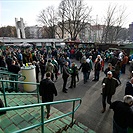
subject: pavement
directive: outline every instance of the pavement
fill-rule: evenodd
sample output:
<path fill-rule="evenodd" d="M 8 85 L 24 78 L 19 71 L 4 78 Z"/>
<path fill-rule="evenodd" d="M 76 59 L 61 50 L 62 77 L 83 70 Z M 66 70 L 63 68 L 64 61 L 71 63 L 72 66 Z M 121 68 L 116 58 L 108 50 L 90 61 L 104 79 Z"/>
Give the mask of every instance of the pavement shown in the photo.
<path fill-rule="evenodd" d="M 55 82 L 56 87 L 58 91 L 58 96 L 53 99 L 55 100 L 59 100 L 77 98 L 82 98 L 82 103 L 80 107 L 75 114 L 75 119 L 83 124 L 93 130 L 97 133 L 112 133 L 113 114 L 113 110 L 110 110 L 109 107 L 108 103 L 106 112 L 102 114 L 101 112 L 102 108 L 102 104 L 101 89 L 102 88 L 101 83 L 103 79 L 105 76 L 104 72 L 101 72 L 99 81 L 95 82 L 96 81 L 92 81 L 94 73 L 93 70 L 90 75 L 90 77 L 89 81 L 85 84 L 83 82 L 83 77 L 82 72 L 79 72 L 79 75 L 80 79 L 78 83 L 77 81 L 77 85 L 76 88 L 70 89 L 68 89 L 68 93 L 63 93 L 62 91 L 63 81 L 61 75 L 59 75 L 59 77 L 58 81 Z M 120 79 L 122 83 L 117 89 L 115 95 L 113 95 L 112 100 L 112 102 L 116 100 L 121 100 L 123 99 L 126 82 L 130 79 L 128 79 L 129 74 L 128 69 L 129 66 L 126 67 L 126 72 L 125 74 L 121 74 Z M 55 105 L 53 106 L 64 113 L 72 109 L 72 105 L 65 105 L 61 104 L 63 105 Z M 70 78 L 68 79 L 67 88 L 70 86 Z M 76 62 L 79 67 L 80 65 L 79 61 L 74 60 L 72 60 Z M 107 63 L 105 63 L 105 68 L 107 67 Z"/>

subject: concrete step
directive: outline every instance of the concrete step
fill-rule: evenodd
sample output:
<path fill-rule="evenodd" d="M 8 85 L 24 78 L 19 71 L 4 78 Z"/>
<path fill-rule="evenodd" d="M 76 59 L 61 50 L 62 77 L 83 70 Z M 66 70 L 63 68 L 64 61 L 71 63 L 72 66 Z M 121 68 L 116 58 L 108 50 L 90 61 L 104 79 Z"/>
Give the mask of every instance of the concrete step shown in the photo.
<path fill-rule="evenodd" d="M 41 111 L 40 107 L 34 107 L 36 108 L 23 109 L 11 111 L 9 111 L 5 114 L 0 116 L 0 133 L 10 133 L 15 131 L 26 127 L 35 124 L 39 123 L 41 120 Z M 72 126 L 71 125 L 71 120 L 72 120 L 70 116 L 69 116 L 62 118 L 46 124 L 45 125 L 44 127 L 45 133 L 66 133 L 64 132 L 73 133 L 86 133 L 84 132 L 91 133 L 95 133 L 87 127 L 78 122 L 74 122 L 76 123 Z M 37 99 L 35 96 L 29 95 L 9 95 L 11 96 L 7 96 L 7 102 L 9 106 L 21 106 L 21 105 L 37 103 Z M 52 106 L 51 107 L 51 114 L 50 118 L 54 118 L 55 117 L 64 114 Z M 41 127 L 38 127 L 31 130 L 24 132 L 27 133 L 32 133 L 30 132 L 37 133 L 41 133 Z M 45 115 L 44 121 L 45 120 L 47 120 Z M 3 100 L 3 97 L 0 98 Z"/>

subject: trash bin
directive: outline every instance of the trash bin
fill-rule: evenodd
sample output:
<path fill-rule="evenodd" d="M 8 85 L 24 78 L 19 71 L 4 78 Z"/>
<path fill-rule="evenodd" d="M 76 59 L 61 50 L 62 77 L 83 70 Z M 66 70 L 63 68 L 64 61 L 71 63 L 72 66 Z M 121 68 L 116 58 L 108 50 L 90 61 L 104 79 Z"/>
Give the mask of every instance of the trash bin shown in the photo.
<path fill-rule="evenodd" d="M 22 72 L 23 73 L 21 74 L 27 78 L 23 81 L 25 82 L 36 82 L 36 77 L 35 66 L 31 66 L 33 65 L 29 66 L 25 66 L 21 67 Z M 24 85 L 24 90 L 27 92 L 31 92 L 36 90 L 37 86 L 36 85 L 24 84 L 23 87 Z"/>

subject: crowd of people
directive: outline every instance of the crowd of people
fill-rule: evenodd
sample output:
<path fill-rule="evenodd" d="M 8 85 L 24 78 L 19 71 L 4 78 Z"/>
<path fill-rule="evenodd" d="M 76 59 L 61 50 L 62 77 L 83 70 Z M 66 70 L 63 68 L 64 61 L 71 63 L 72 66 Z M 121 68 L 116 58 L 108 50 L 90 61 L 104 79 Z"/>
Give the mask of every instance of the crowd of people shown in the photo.
<path fill-rule="evenodd" d="M 57 96 L 57 91 L 54 82 L 58 81 L 58 76 L 61 75 L 63 80 L 62 92 L 67 93 L 68 91 L 67 82 L 69 77 L 71 77 L 71 82 L 69 88 L 76 88 L 77 84 L 76 84 L 79 80 L 79 71 L 83 72 L 83 82 L 85 85 L 89 79 L 90 81 L 90 75 L 93 71 L 94 75 L 92 82 L 98 82 L 100 77 L 100 73 L 103 72 L 105 76 L 102 81 L 102 102 L 103 108 L 101 112 L 104 113 L 106 110 L 106 101 L 114 111 L 113 133 L 127 133 L 127 128 L 133 128 L 133 111 L 131 107 L 133 104 L 133 60 L 128 57 L 126 52 L 122 51 L 110 51 L 108 50 L 104 51 L 100 51 L 96 49 L 75 49 L 74 47 L 56 48 L 47 49 L 43 48 L 37 48 L 33 49 L 29 48 L 24 49 L 8 47 L 8 48 L 4 50 L 0 50 L 0 67 L 7 67 L 9 71 L 15 73 L 19 73 L 22 66 L 26 65 L 26 63 L 31 63 L 36 66 L 36 82 L 40 83 L 40 96 L 42 96 L 42 102 L 52 102 L 54 98 L 53 95 Z M 115 93 L 116 89 L 121 83 L 120 78 L 121 74 L 125 74 L 126 66 L 129 62 L 130 65 L 129 70 L 129 80 L 126 85 L 125 91 L 124 102 L 119 101 L 113 102 L 111 101 L 112 97 Z M 47 119 L 50 115 L 50 106 L 46 106 L 47 110 Z M 74 58 L 79 61 L 80 65 L 79 66 L 74 62 Z M 105 69 L 105 63 L 109 64 Z"/>

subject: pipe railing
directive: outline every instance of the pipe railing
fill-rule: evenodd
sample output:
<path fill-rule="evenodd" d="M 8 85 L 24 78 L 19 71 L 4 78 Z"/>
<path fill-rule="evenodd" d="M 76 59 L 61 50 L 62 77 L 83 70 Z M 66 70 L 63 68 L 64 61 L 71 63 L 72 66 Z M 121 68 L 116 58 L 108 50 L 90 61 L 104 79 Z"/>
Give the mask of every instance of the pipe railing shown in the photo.
<path fill-rule="evenodd" d="M 6 95 L 32 95 L 30 94 L 34 95 L 37 95 L 37 101 L 39 104 L 39 86 L 40 84 L 39 83 L 31 82 L 16 81 L 8 80 L 0 80 L 0 82 L 2 85 L 2 93 L 0 95 L 3 95 L 4 99 L 5 106 L 7 107 L 8 106 L 6 98 Z M 22 93 L 23 92 L 13 93 L 7 93 L 5 90 L 5 84 L 3 83 L 12 83 L 23 84 L 36 85 L 37 86 L 36 91 L 37 92 L 31 92 L 29 93 L 30 92 L 26 93 L 28 92 Z"/>
<path fill-rule="evenodd" d="M 72 115 L 72 121 L 71 123 L 73 126 L 74 122 L 74 115 L 76 111 L 80 106 L 82 101 L 81 102 L 81 98 L 78 98 L 74 99 L 64 100 L 51 102 L 43 103 L 28 105 L 18 106 L 12 107 L 8 107 L 0 108 L 0 112 L 5 111 L 9 111 L 21 109 L 31 108 L 38 107 L 40 106 L 41 108 L 41 120 L 39 121 L 42 121 L 37 124 L 35 124 L 31 126 L 26 127 L 22 129 L 16 131 L 13 133 L 19 133 L 35 128 L 41 126 L 41 133 L 44 133 L 44 126 L 45 124 L 56 120 L 67 116 L 70 115 Z M 59 116 L 46 120 L 44 120 L 45 113 L 44 108 L 44 106 L 49 105 L 58 104 L 65 103 L 69 103 L 67 102 L 72 102 L 73 104 L 73 106 L 72 111 L 69 112 Z M 79 102 L 75 108 L 75 103 L 76 101 L 80 101 Z"/>

